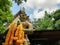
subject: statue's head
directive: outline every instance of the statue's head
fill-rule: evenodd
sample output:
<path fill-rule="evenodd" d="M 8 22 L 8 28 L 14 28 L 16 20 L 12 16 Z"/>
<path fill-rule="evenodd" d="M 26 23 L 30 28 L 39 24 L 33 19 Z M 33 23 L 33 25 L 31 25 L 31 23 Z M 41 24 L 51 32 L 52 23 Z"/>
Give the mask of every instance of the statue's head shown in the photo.
<path fill-rule="evenodd" d="M 21 8 L 21 13 L 25 14 L 25 8 L 23 8 L 25 7 Z"/>

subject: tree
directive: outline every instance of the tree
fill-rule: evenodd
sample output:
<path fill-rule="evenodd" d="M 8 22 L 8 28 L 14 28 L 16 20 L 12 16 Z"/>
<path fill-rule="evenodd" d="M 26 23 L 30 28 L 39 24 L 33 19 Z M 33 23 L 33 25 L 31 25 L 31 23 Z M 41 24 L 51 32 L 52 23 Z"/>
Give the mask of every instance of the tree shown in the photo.
<path fill-rule="evenodd" d="M 3 33 L 6 29 L 7 28 L 5 24 L 7 23 L 11 23 L 14 17 L 11 12 L 10 7 L 12 6 L 12 2 L 9 0 L 3 0 L 5 1 L 0 0 L 0 32 Z"/>
<path fill-rule="evenodd" d="M 13 0 L 14 1 L 19 5 L 20 4 L 21 4 L 23 0 Z M 24 0 L 26 2 L 28 0 Z"/>
<path fill-rule="evenodd" d="M 60 9 L 56 10 L 53 14 L 53 18 L 55 19 L 54 22 L 55 29 L 60 29 Z"/>
<path fill-rule="evenodd" d="M 45 11 L 45 17 L 43 19 L 39 19 L 36 21 L 37 20 L 34 21 L 35 23 L 36 30 L 54 30 L 52 29 L 56 30 L 54 29 L 60 29 L 60 9 L 59 9 L 54 12 L 50 14 L 47 13 L 47 11 Z"/>
<path fill-rule="evenodd" d="M 60 19 L 56 21 L 55 25 L 56 29 L 60 29 Z"/>
<path fill-rule="evenodd" d="M 53 29 L 53 23 L 52 18 L 49 18 L 49 14 L 45 14 L 45 17 L 44 18 L 39 20 L 38 18 L 37 23 L 39 24 L 36 25 L 36 29 L 39 30 L 45 30 L 49 29 L 49 30 Z"/>

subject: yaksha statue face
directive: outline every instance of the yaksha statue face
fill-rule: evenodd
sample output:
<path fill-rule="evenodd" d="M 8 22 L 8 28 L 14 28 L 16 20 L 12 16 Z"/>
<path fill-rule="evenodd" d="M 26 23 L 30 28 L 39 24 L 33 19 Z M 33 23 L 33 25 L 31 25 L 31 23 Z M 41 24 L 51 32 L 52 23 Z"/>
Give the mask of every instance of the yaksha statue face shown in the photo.
<path fill-rule="evenodd" d="M 27 17 L 26 15 L 22 14 L 21 13 L 20 18 L 21 22 L 25 22 Z"/>

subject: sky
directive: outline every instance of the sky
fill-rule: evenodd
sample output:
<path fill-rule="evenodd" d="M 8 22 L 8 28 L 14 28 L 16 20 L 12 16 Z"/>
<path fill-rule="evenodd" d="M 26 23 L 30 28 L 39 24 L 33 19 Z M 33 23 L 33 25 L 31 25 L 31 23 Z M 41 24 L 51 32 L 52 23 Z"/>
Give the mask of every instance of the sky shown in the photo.
<path fill-rule="evenodd" d="M 43 18 L 44 16 L 44 12 L 47 11 L 49 13 L 53 13 L 51 12 L 58 10 L 56 9 L 60 9 L 60 0 L 27 0 L 27 2 L 22 1 L 23 3 L 18 6 L 14 1 L 13 4 L 11 8 L 13 15 L 15 15 L 23 6 L 25 9 L 25 11 L 27 15 L 28 15 L 31 20 L 33 20 L 33 18 L 39 19 L 37 18 Z"/>

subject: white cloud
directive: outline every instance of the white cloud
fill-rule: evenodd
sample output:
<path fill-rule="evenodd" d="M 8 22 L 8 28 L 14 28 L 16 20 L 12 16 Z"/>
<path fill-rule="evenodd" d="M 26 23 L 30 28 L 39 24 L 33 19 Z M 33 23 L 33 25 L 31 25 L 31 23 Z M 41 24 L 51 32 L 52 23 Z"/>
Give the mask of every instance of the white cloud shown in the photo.
<path fill-rule="evenodd" d="M 41 8 L 40 7 L 39 5 L 44 3 L 46 1 L 44 0 L 27 0 L 27 2 L 25 4 L 26 7 L 31 8 L 39 8 L 37 7 Z"/>
<path fill-rule="evenodd" d="M 43 18 L 46 10 L 47 11 L 49 12 L 47 13 L 51 13 L 57 9 L 57 8 L 52 9 L 46 8 L 48 9 L 44 9 L 43 11 L 38 12 L 38 9 L 33 11 L 35 12 L 34 13 L 30 15 L 32 16 L 29 18 L 33 18 L 31 17 L 38 19 L 39 18 Z"/>
<path fill-rule="evenodd" d="M 23 0 L 24 7 L 28 9 L 29 8 L 35 9 L 34 10 L 33 14 L 30 15 L 30 18 L 42 18 L 44 16 L 44 12 L 45 10 L 49 13 L 50 13 L 56 10 L 57 8 L 58 10 L 57 4 L 59 4 L 60 2 L 60 0 L 27 0 L 26 4 Z M 40 10 L 42 7 L 43 10 L 39 12 L 38 13 L 39 8 Z M 33 16 L 32 17 L 32 15 L 33 15 Z"/>
<path fill-rule="evenodd" d="M 34 14 L 34 18 L 43 18 L 44 14 L 44 11 L 42 11 L 38 13 L 38 10 L 35 10 L 33 16 Z"/>
<path fill-rule="evenodd" d="M 57 3 L 60 3 L 60 0 L 58 0 Z"/>
<path fill-rule="evenodd" d="M 56 6 L 56 4 L 60 3 L 60 0 L 27 0 L 27 2 L 25 4 L 26 7 L 33 8 L 48 8 Z"/>

